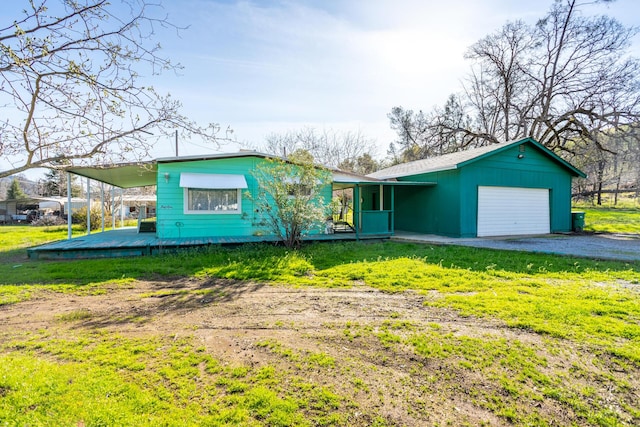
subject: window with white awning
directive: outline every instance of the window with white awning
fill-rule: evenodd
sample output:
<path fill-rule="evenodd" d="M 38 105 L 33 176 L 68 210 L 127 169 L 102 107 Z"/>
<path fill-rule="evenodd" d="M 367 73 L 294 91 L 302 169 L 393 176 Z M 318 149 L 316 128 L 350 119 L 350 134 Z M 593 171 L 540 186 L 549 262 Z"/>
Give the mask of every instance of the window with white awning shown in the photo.
<path fill-rule="evenodd" d="M 241 193 L 242 189 L 249 188 L 244 175 L 223 174 L 182 173 L 180 176 L 180 187 L 184 187 L 184 214 L 228 214 L 241 213 Z"/>

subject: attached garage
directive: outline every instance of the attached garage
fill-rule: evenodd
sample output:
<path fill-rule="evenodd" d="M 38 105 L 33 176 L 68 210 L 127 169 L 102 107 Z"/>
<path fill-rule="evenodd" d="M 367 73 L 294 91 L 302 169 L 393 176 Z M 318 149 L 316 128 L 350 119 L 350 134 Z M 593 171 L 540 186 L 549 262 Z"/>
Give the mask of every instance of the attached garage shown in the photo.
<path fill-rule="evenodd" d="M 427 159 L 396 165 L 368 176 L 379 179 L 437 183 L 433 186 L 422 188 L 398 188 L 396 192 L 395 229 L 405 231 L 456 237 L 471 237 L 545 234 L 571 231 L 571 179 L 586 175 L 533 139 L 527 138 L 521 140 L 495 144 Z"/>
<path fill-rule="evenodd" d="M 477 237 L 521 235 L 546 234 L 550 233 L 549 189 L 524 188 L 512 187 L 500 187 L 478 186 L 478 195 Z"/>

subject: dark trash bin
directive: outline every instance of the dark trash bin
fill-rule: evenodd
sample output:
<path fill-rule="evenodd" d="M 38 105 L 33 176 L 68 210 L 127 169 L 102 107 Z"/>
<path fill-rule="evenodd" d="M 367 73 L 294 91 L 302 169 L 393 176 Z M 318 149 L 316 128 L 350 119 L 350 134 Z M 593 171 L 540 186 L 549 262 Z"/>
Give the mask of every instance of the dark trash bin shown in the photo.
<path fill-rule="evenodd" d="M 585 222 L 585 212 L 572 212 L 572 230 L 575 232 L 581 232 L 584 230 Z"/>

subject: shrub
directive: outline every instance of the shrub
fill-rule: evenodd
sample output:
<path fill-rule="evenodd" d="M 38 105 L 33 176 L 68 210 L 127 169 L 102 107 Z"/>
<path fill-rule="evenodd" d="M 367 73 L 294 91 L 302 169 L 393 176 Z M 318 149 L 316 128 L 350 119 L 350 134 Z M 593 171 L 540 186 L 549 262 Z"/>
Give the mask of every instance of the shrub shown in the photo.
<path fill-rule="evenodd" d="M 58 216 L 50 215 L 45 215 L 47 216 L 43 216 L 36 220 L 31 223 L 34 226 L 52 226 L 63 225 L 67 222 L 65 220 Z"/>
<path fill-rule="evenodd" d="M 75 211 L 72 215 L 72 222 L 79 225 L 82 229 L 86 230 L 87 222 L 87 207 L 83 207 Z M 98 230 L 101 226 L 101 221 L 102 213 L 100 209 L 91 209 L 90 217 L 91 221 L 91 230 Z M 105 224 L 110 224 L 111 220 L 110 216 L 105 215 Z"/>

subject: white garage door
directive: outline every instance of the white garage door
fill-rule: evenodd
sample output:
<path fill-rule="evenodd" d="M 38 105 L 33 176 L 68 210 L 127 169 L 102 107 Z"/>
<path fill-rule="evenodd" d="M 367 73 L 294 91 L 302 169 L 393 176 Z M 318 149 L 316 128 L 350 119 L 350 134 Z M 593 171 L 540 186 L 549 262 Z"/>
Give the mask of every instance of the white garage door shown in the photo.
<path fill-rule="evenodd" d="M 534 234 L 546 234 L 550 232 L 549 189 L 520 188 L 516 187 L 489 187 L 479 186 L 478 191 L 478 208 L 477 231 L 478 237 L 491 236 L 523 235 Z"/>

